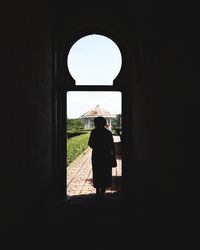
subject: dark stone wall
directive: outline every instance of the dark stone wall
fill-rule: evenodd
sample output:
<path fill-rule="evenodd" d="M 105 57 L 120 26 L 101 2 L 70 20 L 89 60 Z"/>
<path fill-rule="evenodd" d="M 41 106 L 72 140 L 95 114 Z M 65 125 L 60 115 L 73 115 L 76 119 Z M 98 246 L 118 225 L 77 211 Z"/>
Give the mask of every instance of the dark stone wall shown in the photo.
<path fill-rule="evenodd" d="M 48 7 L 34 4 L 19 3 L 13 6 L 5 6 L 1 24 L 3 24 L 1 47 L 1 117 L 1 167 L 0 172 L 2 189 L 1 187 L 1 229 L 5 230 L 10 228 L 25 218 L 30 211 L 30 208 L 35 209 L 39 207 L 41 201 L 47 194 L 48 187 L 52 179 L 52 73 L 52 41 L 51 22 Z"/>
<path fill-rule="evenodd" d="M 180 218 L 189 210 L 196 207 L 197 184 L 198 182 L 196 178 L 197 172 L 198 153 L 197 152 L 198 145 L 197 108 L 199 103 L 196 90 L 199 77 L 196 72 L 197 54 L 197 49 L 196 45 L 197 37 L 195 30 L 197 25 L 195 11 L 184 4 L 180 5 L 175 3 L 172 5 L 157 2 L 148 4 L 143 6 L 138 14 L 137 38 L 138 50 L 136 57 L 137 75 L 137 80 L 134 86 L 133 124 L 134 160 L 134 190 L 136 201 L 139 205 L 140 212 L 148 215 L 165 213 L 174 218 Z"/>
<path fill-rule="evenodd" d="M 128 216 L 139 216 L 139 218 L 151 218 L 153 214 L 159 217 L 162 213 L 181 217 L 187 211 L 191 211 L 195 206 L 198 182 L 197 172 L 199 163 L 198 150 L 198 108 L 199 100 L 197 88 L 199 77 L 197 63 L 197 16 L 194 8 L 190 8 L 182 3 L 178 4 L 157 3 L 150 1 L 129 1 L 113 3 L 106 1 L 102 1 L 94 5 L 93 1 L 82 1 L 77 9 L 77 3 L 61 4 L 56 2 L 52 5 L 44 4 L 37 4 L 31 1 L 27 4 L 12 6 L 5 6 L 5 13 L 2 17 L 1 64 L 1 164 L 0 174 L 1 194 L 1 229 L 5 230 L 15 225 L 19 219 L 27 218 L 28 213 L 43 206 L 55 180 L 53 165 L 53 141 L 54 118 L 53 114 L 54 102 L 52 98 L 54 87 L 53 82 L 53 35 L 56 27 L 57 40 L 60 54 L 65 45 L 63 38 L 71 37 L 75 30 L 92 25 L 98 25 L 111 31 L 122 39 L 122 45 L 126 54 L 126 65 L 121 77 L 125 81 L 124 86 L 125 102 L 125 123 L 128 129 L 125 153 L 129 158 L 125 162 L 127 167 L 124 172 L 126 197 L 131 205 Z"/>

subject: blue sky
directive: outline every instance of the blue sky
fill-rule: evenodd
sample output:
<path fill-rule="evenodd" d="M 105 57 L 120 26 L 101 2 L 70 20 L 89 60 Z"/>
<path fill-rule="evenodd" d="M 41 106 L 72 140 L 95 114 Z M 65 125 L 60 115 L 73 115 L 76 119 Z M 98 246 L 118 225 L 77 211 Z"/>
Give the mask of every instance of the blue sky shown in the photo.
<path fill-rule="evenodd" d="M 76 85 L 112 85 L 114 80 L 119 73 L 121 66 L 122 60 L 120 51 L 116 44 L 110 39 L 104 36 L 100 35 L 92 34 L 84 37 L 78 40 L 72 47 L 68 55 L 67 60 L 67 65 L 71 75 L 75 79 Z M 121 92 L 86 92 L 67 92 L 67 114 L 68 118 L 77 118 L 98 104 L 98 105 L 114 114 L 121 114 Z"/>
<path fill-rule="evenodd" d="M 86 112 L 98 105 L 115 115 L 116 114 L 121 114 L 121 101 L 122 103 L 121 96 L 121 92 L 115 91 L 109 92 L 111 91 L 105 92 L 99 91 L 97 92 L 93 91 L 89 92 L 85 91 L 70 91 L 68 92 L 67 93 L 67 117 L 70 118 L 78 118 Z"/>

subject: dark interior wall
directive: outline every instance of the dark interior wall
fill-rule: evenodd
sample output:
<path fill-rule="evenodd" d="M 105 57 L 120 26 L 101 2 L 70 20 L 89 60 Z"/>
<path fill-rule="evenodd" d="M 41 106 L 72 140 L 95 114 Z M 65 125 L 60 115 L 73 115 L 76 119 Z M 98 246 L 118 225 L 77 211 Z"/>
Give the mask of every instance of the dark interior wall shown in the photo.
<path fill-rule="evenodd" d="M 147 213 L 152 215 L 152 209 L 157 214 L 165 212 L 165 214 L 181 217 L 188 212 L 190 208 L 195 209 L 197 190 L 197 179 L 196 179 L 198 159 L 197 148 L 197 138 L 198 124 L 196 115 L 199 101 L 196 90 L 198 78 L 195 65 L 197 61 L 196 31 L 197 23 L 194 9 L 191 10 L 188 5 L 173 3 L 173 7 L 167 3 L 151 3 L 139 7 L 141 7 L 137 17 L 138 22 L 137 29 L 137 39 L 138 49 L 136 57 L 137 72 L 137 81 L 134 87 L 133 115 L 134 147 L 134 191 L 139 208 Z"/>
<path fill-rule="evenodd" d="M 122 76 L 125 94 L 128 99 L 124 103 L 127 107 L 127 116 L 125 123 L 129 131 L 127 135 L 129 139 L 126 149 L 129 154 L 127 171 L 124 171 L 126 176 L 125 183 L 129 201 L 135 201 L 134 206 L 138 207 L 138 211 L 147 216 L 155 210 L 153 214 L 167 212 L 171 215 L 182 215 L 190 206 L 194 206 L 197 182 L 193 173 L 197 172 L 196 166 L 198 161 L 197 152 L 197 133 L 198 129 L 197 116 L 198 96 L 196 90 L 198 79 L 197 69 L 195 65 L 197 61 L 196 51 L 197 47 L 197 16 L 194 8 L 186 4 L 170 3 L 161 3 L 157 1 L 125 1 L 123 5 L 119 2 L 112 5 L 112 1 L 95 4 L 90 1 L 79 3 L 79 9 L 76 4 L 71 4 L 70 13 L 65 15 L 65 7 L 58 8 L 58 15 L 61 19 L 60 26 L 60 33 L 65 32 L 66 38 L 74 36 L 75 31 L 79 32 L 86 27 L 96 26 L 109 31 L 121 40 L 125 55 L 126 76 Z"/>
<path fill-rule="evenodd" d="M 127 184 L 135 198 L 134 205 L 139 211 L 148 214 L 152 207 L 162 203 L 161 208 L 165 207 L 173 210 L 179 201 L 183 204 L 192 200 L 197 184 L 195 176 L 198 164 L 197 149 L 197 136 L 198 126 L 197 119 L 199 98 L 195 87 L 198 82 L 198 70 L 194 60 L 196 52 L 195 34 L 197 24 L 194 19 L 185 18 L 186 6 L 176 6 L 172 8 L 168 5 L 160 6 L 144 1 L 134 5 L 128 5 L 117 3 L 108 5 L 101 1 L 98 5 L 81 1 L 79 9 L 75 9 L 77 3 L 72 4 L 66 18 L 66 35 L 71 35 L 76 27 L 98 24 L 113 29 L 116 34 L 121 35 L 126 51 L 128 51 L 127 76 L 126 80 L 129 85 L 126 92 L 131 103 L 128 109 L 131 113 L 128 119 L 130 132 L 133 136 L 130 140 L 128 151 L 131 155 L 128 169 L 129 173 Z M 40 206 L 46 195 L 53 179 L 52 154 L 52 139 L 53 124 L 52 109 L 53 105 L 52 96 L 53 81 L 52 76 L 52 23 L 56 22 L 56 18 L 62 18 L 59 13 L 64 14 L 68 7 L 55 4 L 58 17 L 44 5 L 30 4 L 31 0 L 27 5 L 7 7 L 3 20 L 4 26 L 2 31 L 1 82 L 1 161 L 1 210 L 2 230 L 14 224 L 16 220 L 24 216 L 29 207 Z M 130 195 L 130 201 L 134 200 Z"/>
<path fill-rule="evenodd" d="M 1 182 L 1 229 L 4 230 L 8 227 L 12 227 L 19 220 L 26 216 L 30 208 L 37 208 L 42 200 L 45 196 L 52 177 L 52 50 L 52 44 L 51 23 L 48 8 L 45 6 L 28 3 L 21 6 L 19 2 L 14 6 L 5 6 L 2 24 L 4 24 L 1 34 L 1 67 L 2 71 L 1 76 L 1 146 Z"/>

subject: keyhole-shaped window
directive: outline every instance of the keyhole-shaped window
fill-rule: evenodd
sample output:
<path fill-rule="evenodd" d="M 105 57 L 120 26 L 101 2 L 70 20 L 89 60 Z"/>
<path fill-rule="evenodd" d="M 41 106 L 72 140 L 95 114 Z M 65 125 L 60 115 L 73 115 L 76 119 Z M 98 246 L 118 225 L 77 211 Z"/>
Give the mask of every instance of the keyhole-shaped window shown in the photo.
<path fill-rule="evenodd" d="M 122 65 L 122 58 L 121 53 L 117 45 L 110 39 L 102 35 L 93 34 L 85 36 L 77 41 L 71 48 L 68 55 L 67 60 L 67 65 L 70 73 L 74 80 L 76 85 L 99 85 L 104 86 L 113 85 L 113 82 L 119 73 Z"/>

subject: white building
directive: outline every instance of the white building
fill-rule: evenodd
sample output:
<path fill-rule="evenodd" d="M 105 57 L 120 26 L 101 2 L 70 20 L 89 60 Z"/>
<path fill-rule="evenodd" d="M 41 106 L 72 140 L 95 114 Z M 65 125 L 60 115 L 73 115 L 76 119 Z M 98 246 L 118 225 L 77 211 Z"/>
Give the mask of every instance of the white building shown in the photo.
<path fill-rule="evenodd" d="M 81 117 L 84 121 L 85 125 L 85 129 L 90 129 L 94 128 L 94 118 L 97 117 L 101 116 L 105 118 L 107 122 L 108 128 L 110 131 L 112 127 L 111 126 L 112 123 L 111 122 L 113 118 L 116 118 L 116 115 L 111 114 L 110 112 L 102 108 L 98 105 L 96 107 L 88 111 L 81 116 Z"/>

